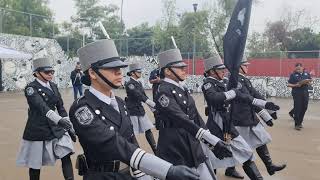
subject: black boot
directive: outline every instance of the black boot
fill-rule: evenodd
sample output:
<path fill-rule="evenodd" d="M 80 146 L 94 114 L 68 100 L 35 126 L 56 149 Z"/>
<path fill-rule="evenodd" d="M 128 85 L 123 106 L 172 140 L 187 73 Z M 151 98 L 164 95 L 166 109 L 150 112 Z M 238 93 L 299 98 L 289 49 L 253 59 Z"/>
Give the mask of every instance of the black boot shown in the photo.
<path fill-rule="evenodd" d="M 228 167 L 225 171 L 225 176 L 231 177 L 239 179 L 244 179 L 244 176 L 243 176 L 237 171 L 235 167 Z"/>
<path fill-rule="evenodd" d="M 154 153 L 155 155 L 157 152 L 157 147 L 156 143 L 154 139 L 154 137 L 151 130 L 150 129 L 146 131 L 145 134 L 146 138 Z"/>
<path fill-rule="evenodd" d="M 263 180 L 263 178 L 258 169 L 255 163 L 256 162 L 254 162 L 250 160 L 246 161 L 243 165 L 243 169 L 247 175 L 251 180 Z"/>
<path fill-rule="evenodd" d="M 70 154 L 66 156 L 61 159 L 62 165 L 63 177 L 64 175 L 65 180 L 74 180 L 74 177 L 72 163 L 70 158 Z"/>
<path fill-rule="evenodd" d="M 267 145 L 263 145 L 263 146 L 258 147 L 256 150 L 259 156 L 262 160 L 266 167 L 269 174 L 270 175 L 276 174 L 275 173 L 276 171 L 280 171 L 284 169 L 286 166 L 286 164 L 283 164 L 278 166 L 273 164 L 272 161 L 270 154 L 268 150 Z"/>
<path fill-rule="evenodd" d="M 29 176 L 30 180 L 40 180 L 40 169 L 35 169 L 29 168 Z"/>

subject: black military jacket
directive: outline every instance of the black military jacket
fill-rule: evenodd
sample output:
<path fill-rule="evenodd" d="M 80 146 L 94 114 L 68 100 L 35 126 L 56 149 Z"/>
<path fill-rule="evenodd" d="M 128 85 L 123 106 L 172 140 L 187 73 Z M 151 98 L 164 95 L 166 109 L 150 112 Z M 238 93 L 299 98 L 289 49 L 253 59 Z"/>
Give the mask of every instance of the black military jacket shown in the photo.
<path fill-rule="evenodd" d="M 204 94 L 204 96 L 208 106 L 208 120 L 206 124 L 211 133 L 218 137 L 222 140 L 224 140 L 224 133 L 226 133 L 226 122 L 231 120 L 230 119 L 230 114 L 228 111 L 229 102 L 226 101 L 226 97 L 223 93 L 227 91 L 226 84 L 215 79 L 211 78 L 206 78 L 202 87 L 202 90 Z M 233 138 L 237 137 L 239 134 L 237 130 L 235 128 L 232 122 L 230 122 L 230 130 L 229 132 Z M 215 116 L 217 112 L 221 117 L 223 121 L 222 128 L 219 126 L 215 120 Z"/>
<path fill-rule="evenodd" d="M 129 164 L 131 156 L 138 147 L 137 145 L 133 144 L 134 135 L 132 125 L 124 101 L 118 97 L 116 97 L 120 113 L 111 106 L 100 100 L 88 90 L 86 90 L 84 96 L 73 103 L 70 109 L 69 114 L 80 143 L 84 151 L 88 164 L 106 164 L 115 161 L 120 161 L 126 164 Z"/>
<path fill-rule="evenodd" d="M 63 105 L 63 101 L 59 92 L 56 84 L 50 81 L 51 90 L 46 87 L 42 86 L 37 80 L 35 80 L 28 84 L 25 88 L 25 95 L 29 106 L 28 111 L 28 118 L 24 132 L 23 139 L 33 141 L 38 141 L 51 140 L 55 138 L 61 138 L 65 132 L 65 130 L 57 125 L 52 121 L 45 116 L 49 110 L 53 110 L 53 111 L 57 110 L 60 116 L 64 117 L 68 116 L 68 115 Z"/>
<path fill-rule="evenodd" d="M 256 126 L 259 122 L 259 118 L 258 118 L 256 113 L 260 112 L 262 109 L 251 104 L 250 104 L 237 101 L 234 103 L 234 107 L 232 115 L 232 119 L 235 126 Z M 252 85 L 249 79 L 244 76 L 240 74 L 239 75 L 238 83 L 238 88 L 241 87 L 240 90 L 243 93 L 249 94 L 253 97 L 259 99 L 265 99 Z"/>
<path fill-rule="evenodd" d="M 304 80 L 308 79 L 312 79 L 310 74 L 307 72 L 300 73 L 296 72 L 295 72 L 291 74 L 289 78 L 288 83 L 295 84 L 296 84 L 301 81 Z M 308 91 L 308 86 L 310 85 L 304 85 L 300 87 L 293 87 L 292 90 L 293 94 L 295 92 L 299 92 Z"/>
<path fill-rule="evenodd" d="M 130 115 L 133 116 L 143 116 L 145 115 L 145 111 L 143 107 L 142 102 L 145 102 L 148 98 L 148 97 L 145 93 L 144 89 L 141 83 L 142 82 L 135 81 L 134 79 L 130 78 L 130 80 L 125 84 L 126 94 L 127 92 L 126 104 Z"/>
<path fill-rule="evenodd" d="M 195 102 L 186 89 L 183 89 L 171 83 L 165 81 L 161 81 L 158 90 L 156 97 L 156 108 L 158 112 L 158 117 L 162 122 L 162 126 L 159 131 L 158 148 L 158 156 L 175 165 L 185 165 L 191 167 L 195 167 L 204 162 L 206 158 L 201 147 L 200 141 L 195 138 L 200 127 L 204 128 L 205 125 L 196 108 Z"/>

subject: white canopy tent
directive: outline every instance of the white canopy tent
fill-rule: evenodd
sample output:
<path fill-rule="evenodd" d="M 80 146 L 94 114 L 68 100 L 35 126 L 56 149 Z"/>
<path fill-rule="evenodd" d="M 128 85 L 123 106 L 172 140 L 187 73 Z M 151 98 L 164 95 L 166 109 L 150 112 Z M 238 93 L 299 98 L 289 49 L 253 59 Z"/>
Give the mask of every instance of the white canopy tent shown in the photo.
<path fill-rule="evenodd" d="M 14 49 L 7 47 L 0 46 L 0 91 L 4 90 L 3 89 L 2 82 L 2 59 L 28 59 L 28 60 L 32 58 L 33 57 L 32 54 L 30 54 L 18 51 Z"/>
<path fill-rule="evenodd" d="M 6 47 L 0 46 L 0 59 L 31 59 L 33 55 L 25 53 Z"/>

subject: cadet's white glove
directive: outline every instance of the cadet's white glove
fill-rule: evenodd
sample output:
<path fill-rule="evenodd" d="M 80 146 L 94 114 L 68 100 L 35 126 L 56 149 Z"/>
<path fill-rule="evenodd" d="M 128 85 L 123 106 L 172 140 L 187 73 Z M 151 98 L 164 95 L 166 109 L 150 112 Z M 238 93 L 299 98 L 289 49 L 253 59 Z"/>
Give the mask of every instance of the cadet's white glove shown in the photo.
<path fill-rule="evenodd" d="M 154 108 L 156 106 L 155 102 L 151 101 L 153 100 L 147 99 L 145 103 L 150 107 Z"/>

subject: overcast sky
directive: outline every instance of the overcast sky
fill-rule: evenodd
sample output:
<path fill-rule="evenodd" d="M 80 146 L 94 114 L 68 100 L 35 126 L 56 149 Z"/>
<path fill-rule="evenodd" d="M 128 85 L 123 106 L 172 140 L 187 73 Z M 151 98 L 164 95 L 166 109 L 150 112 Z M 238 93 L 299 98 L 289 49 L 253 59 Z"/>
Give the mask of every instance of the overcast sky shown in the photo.
<path fill-rule="evenodd" d="M 284 13 L 284 7 L 294 10 L 305 10 L 308 16 L 320 18 L 320 0 L 260 0 L 260 3 L 255 5 L 252 10 L 252 15 L 250 29 L 252 31 L 263 31 L 265 27 L 266 22 L 271 21 L 278 20 Z M 123 17 L 126 27 L 132 27 L 140 24 L 144 22 L 149 22 L 152 26 L 162 15 L 162 7 L 161 0 L 124 0 L 123 13 Z M 74 6 L 73 0 L 50 0 L 50 8 L 54 11 L 55 15 L 55 19 L 59 22 L 66 21 L 70 21 L 70 17 L 76 13 Z M 189 11 L 193 11 L 192 3 L 198 3 L 201 10 L 201 5 L 202 3 L 209 0 L 176 0 L 177 4 L 177 11 L 180 12 Z M 110 4 L 110 3 L 118 5 L 120 8 L 121 0 L 101 0 L 102 3 L 106 4 Z M 315 30 L 319 31 L 320 28 Z M 317 27 L 320 27 L 319 23 Z"/>

